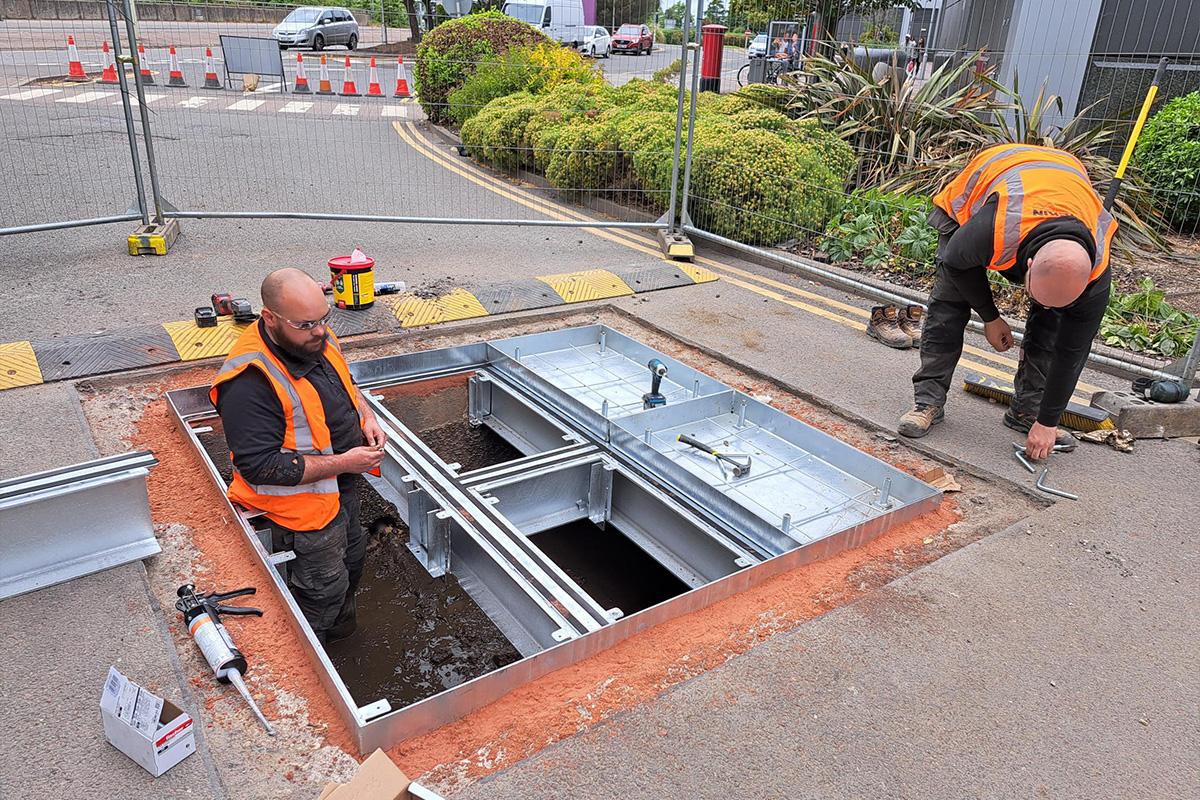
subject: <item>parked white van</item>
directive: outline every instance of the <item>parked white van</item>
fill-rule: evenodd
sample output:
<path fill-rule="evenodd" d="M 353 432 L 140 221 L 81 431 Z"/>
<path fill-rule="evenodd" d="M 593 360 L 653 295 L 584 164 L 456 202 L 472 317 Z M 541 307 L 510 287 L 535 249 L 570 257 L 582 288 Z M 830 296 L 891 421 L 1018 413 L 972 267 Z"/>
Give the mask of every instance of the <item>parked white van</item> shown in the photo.
<path fill-rule="evenodd" d="M 533 2 L 508 2 L 504 4 L 502 10 L 505 14 L 521 20 L 541 29 L 548 37 L 577 48 L 583 43 L 585 30 L 582 0 L 533 0 Z"/>

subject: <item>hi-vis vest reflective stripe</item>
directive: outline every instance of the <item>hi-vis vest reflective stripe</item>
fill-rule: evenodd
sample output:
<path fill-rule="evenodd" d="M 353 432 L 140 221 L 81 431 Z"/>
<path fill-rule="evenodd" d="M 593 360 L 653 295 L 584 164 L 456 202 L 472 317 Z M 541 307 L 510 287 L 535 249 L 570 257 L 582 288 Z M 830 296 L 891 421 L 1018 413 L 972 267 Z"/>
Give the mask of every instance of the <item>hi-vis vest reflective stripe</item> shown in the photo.
<path fill-rule="evenodd" d="M 333 453 L 330 434 L 319 395 L 307 378 L 293 379 L 283 364 L 270 352 L 259 331 L 259 324 L 253 324 L 244 331 L 227 357 L 210 390 L 210 400 L 216 405 L 219 386 L 251 367 L 259 369 L 267 378 L 278 398 L 283 410 L 285 429 L 281 452 L 305 455 L 329 455 Z M 250 484 L 235 468 L 232 482 L 227 492 L 230 499 L 244 506 L 261 510 L 273 521 L 289 529 L 299 531 L 318 530 L 334 519 L 339 509 L 339 491 L 336 477 L 294 486 Z M 330 333 L 327 338 L 324 354 L 334 368 L 347 392 L 356 401 L 361 423 L 363 416 L 362 401 L 353 385 L 347 365 L 334 336 Z"/>
<path fill-rule="evenodd" d="M 1050 218 L 1072 216 L 1084 223 L 1092 233 L 1096 243 L 1091 281 L 1100 276 L 1108 266 L 1111 243 L 1117 224 L 1093 188 L 1082 162 L 1064 151 L 1033 145 L 1001 145 L 986 149 L 975 157 L 957 177 L 933 198 L 933 203 L 960 224 L 965 224 L 993 194 L 999 195 L 993 235 L 993 254 L 990 269 L 1002 271 L 1015 265 L 1018 245 L 1038 224 Z"/>

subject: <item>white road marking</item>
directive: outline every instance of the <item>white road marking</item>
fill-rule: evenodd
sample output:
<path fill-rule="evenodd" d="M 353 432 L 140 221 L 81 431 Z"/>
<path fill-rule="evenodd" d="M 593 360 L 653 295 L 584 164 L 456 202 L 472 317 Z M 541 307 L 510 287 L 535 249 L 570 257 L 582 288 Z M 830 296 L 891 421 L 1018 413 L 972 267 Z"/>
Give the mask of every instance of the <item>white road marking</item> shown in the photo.
<path fill-rule="evenodd" d="M 100 99 L 114 96 L 115 92 L 91 91 L 87 91 L 66 97 L 57 99 L 56 102 L 61 103 L 83 104 L 93 102 Z"/>
<path fill-rule="evenodd" d="M 227 110 L 244 111 L 252 111 L 265 104 L 266 101 L 262 100 L 252 100 L 244 99 L 227 106 Z"/>
<path fill-rule="evenodd" d="M 0 96 L 0 99 L 21 101 L 33 99 L 54 94 L 61 92 L 61 89 L 32 89 L 14 93 L 8 95 Z"/>
<path fill-rule="evenodd" d="M 358 116 L 360 106 L 350 104 L 337 104 L 332 111 L 332 115 L 337 115 Z"/>
<path fill-rule="evenodd" d="M 186 99 L 178 104 L 182 107 L 196 109 L 194 108 L 199 108 L 215 99 L 214 97 L 194 96 Z"/>
<path fill-rule="evenodd" d="M 282 85 L 281 83 L 274 83 L 261 86 L 257 88 L 256 92 L 275 92 L 279 91 Z"/>
<path fill-rule="evenodd" d="M 279 109 L 279 113 L 290 113 L 301 114 L 305 113 L 313 107 L 314 102 L 295 101 L 291 101 Z"/>
<path fill-rule="evenodd" d="M 381 107 L 381 117 L 398 117 L 404 119 L 409 119 L 409 108 L 404 105 L 389 105 Z"/>
<path fill-rule="evenodd" d="M 145 100 L 148 105 L 165 97 L 165 94 L 161 94 L 145 93 Z M 136 107 L 140 104 L 136 97 L 131 95 L 130 102 L 132 107 Z M 112 104 L 115 105 L 120 105 L 122 101 L 118 101 Z"/>

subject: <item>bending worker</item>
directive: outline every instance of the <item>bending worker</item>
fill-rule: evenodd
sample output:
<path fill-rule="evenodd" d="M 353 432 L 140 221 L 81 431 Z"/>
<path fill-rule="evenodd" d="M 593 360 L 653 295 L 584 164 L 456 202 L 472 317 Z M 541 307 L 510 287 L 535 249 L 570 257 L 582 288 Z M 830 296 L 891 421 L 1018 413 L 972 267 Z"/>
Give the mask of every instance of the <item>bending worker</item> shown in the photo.
<path fill-rule="evenodd" d="M 246 507 L 262 510 L 270 523 L 274 551 L 292 550 L 296 558 L 289 563 L 289 586 L 298 605 L 322 644 L 346 637 L 356 629 L 354 593 L 363 570 L 367 543 L 359 519 L 358 475 L 380 465 L 386 437 L 353 381 L 337 341 L 327 326 L 331 311 L 320 285 L 297 268 L 272 271 L 261 284 L 262 319 L 242 332 L 214 382 L 209 396 L 220 414 L 234 466 L 229 498 Z"/>
<path fill-rule="evenodd" d="M 921 338 L 920 367 L 913 377 L 915 407 L 901 417 L 898 432 L 907 437 L 921 437 L 944 418 L 944 407 L 972 308 L 983 320 L 986 340 L 997 352 L 1006 352 L 1014 342 L 1012 331 L 998 311 L 989 285 L 988 270 L 996 271 L 1011 283 L 1023 285 L 1031 303 L 1015 381 L 1015 396 L 1003 423 L 1026 434 L 1026 454 L 1034 460 L 1047 457 L 1056 443 L 1070 446 L 1075 440 L 1056 426 L 1075 388 L 1108 303 L 1110 289 L 1109 252 L 1117 225 L 1095 192 L 1081 162 L 1064 151 L 1031 145 L 1001 145 L 984 150 L 934 198 L 930 224 L 940 232 L 937 270 Z"/>

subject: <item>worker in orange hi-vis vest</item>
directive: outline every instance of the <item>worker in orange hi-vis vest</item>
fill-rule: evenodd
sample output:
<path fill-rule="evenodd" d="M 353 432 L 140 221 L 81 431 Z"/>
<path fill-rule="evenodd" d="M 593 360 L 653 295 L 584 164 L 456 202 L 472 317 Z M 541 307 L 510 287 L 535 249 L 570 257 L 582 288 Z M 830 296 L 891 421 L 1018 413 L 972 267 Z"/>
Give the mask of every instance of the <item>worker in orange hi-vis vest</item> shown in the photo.
<path fill-rule="evenodd" d="M 907 437 L 922 437 L 941 420 L 952 377 L 963 348 L 964 334 L 972 309 L 983 319 L 986 339 L 997 352 L 1007 351 L 1014 343 L 1012 331 L 998 311 L 989 285 L 989 270 L 1024 288 L 1031 302 L 1011 406 L 1003 418 L 1006 426 L 1026 433 L 1026 454 L 1033 459 L 1046 458 L 1057 444 L 1069 447 L 1075 440 L 1057 426 L 1078 381 L 1107 306 L 1110 290 L 1109 256 L 1116 223 L 1093 188 L 1082 162 L 1062 150 L 1014 143 L 981 151 L 935 198 L 929 223 L 939 231 L 936 277 L 920 337 L 920 369 L 913 375 L 915 407 L 901 417 L 898 432 Z"/>
<path fill-rule="evenodd" d="M 375 470 L 382 461 L 386 437 L 351 376 L 337 340 L 327 326 L 332 312 L 320 285 L 298 268 L 272 271 L 262 283 L 262 318 L 245 329 L 226 359 L 210 389 L 210 398 L 220 414 L 234 469 L 228 495 L 236 504 L 262 511 L 270 524 L 274 551 L 294 551 L 295 559 L 289 563 L 289 587 L 298 605 L 322 644 L 349 636 L 356 628 L 355 590 L 363 571 L 367 540 L 359 520 L 360 474 Z"/>

